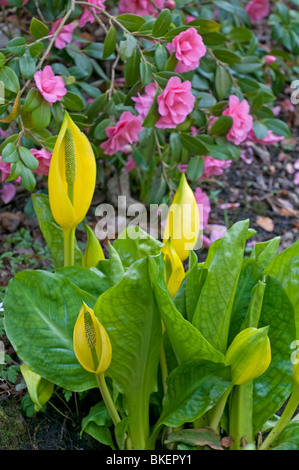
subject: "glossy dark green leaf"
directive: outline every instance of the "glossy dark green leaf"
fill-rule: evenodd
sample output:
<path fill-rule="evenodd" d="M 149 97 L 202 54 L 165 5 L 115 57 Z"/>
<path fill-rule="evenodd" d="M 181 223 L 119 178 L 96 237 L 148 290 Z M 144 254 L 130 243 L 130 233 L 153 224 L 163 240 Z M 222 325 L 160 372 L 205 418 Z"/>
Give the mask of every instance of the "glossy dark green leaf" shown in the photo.
<path fill-rule="evenodd" d="M 156 37 L 160 37 L 164 35 L 167 32 L 172 21 L 172 17 L 171 13 L 168 9 L 164 9 L 159 15 L 157 18 L 152 30 L 152 35 Z"/>
<path fill-rule="evenodd" d="M 116 28 L 112 25 L 111 25 L 107 35 L 104 42 L 104 46 L 102 58 L 104 60 L 108 58 L 115 50 L 117 38 L 117 32 Z"/>
<path fill-rule="evenodd" d="M 30 24 L 30 32 L 34 38 L 39 39 L 40 39 L 48 35 L 49 31 L 48 27 L 42 22 L 36 18 L 34 17 L 33 17 Z"/>

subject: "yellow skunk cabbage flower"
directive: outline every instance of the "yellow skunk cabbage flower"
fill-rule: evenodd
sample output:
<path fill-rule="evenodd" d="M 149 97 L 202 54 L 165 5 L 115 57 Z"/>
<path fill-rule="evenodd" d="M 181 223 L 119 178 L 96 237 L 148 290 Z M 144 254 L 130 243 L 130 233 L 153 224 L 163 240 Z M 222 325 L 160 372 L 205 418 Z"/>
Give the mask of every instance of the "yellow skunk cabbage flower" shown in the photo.
<path fill-rule="evenodd" d="M 96 162 L 92 148 L 87 138 L 75 124 L 66 112 L 64 119 L 56 141 L 51 160 L 48 182 L 49 192 L 49 200 L 52 214 L 57 224 L 64 229 L 68 229 L 75 228 L 84 218 L 90 206 L 94 192 L 96 179 Z"/>
<path fill-rule="evenodd" d="M 165 280 L 170 294 L 172 298 L 174 298 L 182 283 L 184 279 L 185 275 L 185 271 L 182 262 L 180 258 L 174 249 L 170 238 L 161 249 L 161 252 L 164 253 L 165 267 Z"/>
<path fill-rule="evenodd" d="M 93 231 L 88 225 L 84 225 L 87 233 L 87 244 L 84 255 L 82 261 L 82 266 L 89 268 L 96 267 L 99 261 L 105 259 L 104 253 L 100 243 Z"/>
<path fill-rule="evenodd" d="M 188 184 L 184 173 L 182 173 L 179 185 L 168 213 L 163 235 L 163 242 L 165 243 L 171 237 L 172 245 L 182 261 L 186 260 L 189 255 L 189 251 L 195 248 L 198 239 L 200 227 L 199 212 L 196 200 L 192 190 Z"/>
<path fill-rule="evenodd" d="M 73 343 L 74 351 L 79 363 L 81 364 L 84 369 L 91 373 L 100 374 L 106 371 L 110 365 L 112 354 L 112 350 L 109 337 L 105 329 L 98 320 L 94 314 L 93 310 L 90 308 L 83 302 L 79 315 L 74 328 L 73 337 Z"/>
<path fill-rule="evenodd" d="M 268 335 L 268 327 L 259 328 L 259 329 L 250 327 L 241 331 L 233 340 L 226 353 L 226 360 L 229 365 L 231 365 L 232 377 L 232 381 L 234 385 L 241 385 L 247 383 L 263 374 L 269 366 L 271 361 L 271 350 L 270 341 Z"/>

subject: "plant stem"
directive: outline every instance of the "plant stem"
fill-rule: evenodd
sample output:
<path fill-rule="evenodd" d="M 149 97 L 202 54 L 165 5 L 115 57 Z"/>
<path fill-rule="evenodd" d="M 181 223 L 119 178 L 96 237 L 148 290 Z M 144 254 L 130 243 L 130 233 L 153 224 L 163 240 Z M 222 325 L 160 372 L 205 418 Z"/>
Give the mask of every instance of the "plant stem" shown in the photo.
<path fill-rule="evenodd" d="M 230 403 L 229 420 L 229 436 L 233 438 L 233 442 L 229 450 L 240 450 L 246 446 L 246 444 L 252 444 L 254 440 L 252 425 L 252 411 L 253 389 L 253 381 L 243 385 L 238 385 L 234 387 Z"/>
<path fill-rule="evenodd" d="M 63 229 L 64 249 L 64 266 L 73 266 L 74 264 L 74 253 L 75 233 L 75 228 L 70 228 L 68 229 Z"/>
<path fill-rule="evenodd" d="M 293 391 L 285 408 L 279 420 L 274 427 L 260 447 L 259 450 L 268 450 L 273 441 L 282 431 L 287 425 L 292 418 L 295 412 L 299 402 L 299 389 L 297 386 Z"/>
<path fill-rule="evenodd" d="M 96 374 L 96 379 L 105 404 L 109 413 L 114 424 L 115 425 L 121 421 L 112 399 L 110 393 L 106 384 L 104 373 L 99 373 L 101 374 Z"/>
<path fill-rule="evenodd" d="M 232 388 L 232 386 L 230 386 L 228 390 L 222 395 L 216 404 L 212 409 L 210 413 L 209 420 L 209 426 L 215 430 L 217 431 L 220 422 L 227 400 Z"/>

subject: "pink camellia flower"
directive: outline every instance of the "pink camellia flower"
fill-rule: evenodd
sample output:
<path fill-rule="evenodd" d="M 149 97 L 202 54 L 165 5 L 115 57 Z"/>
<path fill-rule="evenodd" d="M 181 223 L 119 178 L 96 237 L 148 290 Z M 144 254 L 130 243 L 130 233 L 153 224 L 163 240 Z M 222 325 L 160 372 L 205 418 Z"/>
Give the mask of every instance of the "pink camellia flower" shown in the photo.
<path fill-rule="evenodd" d="M 127 172 L 131 172 L 136 166 L 137 168 L 137 165 L 135 161 L 134 160 L 132 155 L 129 155 L 129 156 L 126 163 L 126 170 Z"/>
<path fill-rule="evenodd" d="M 165 7 L 166 8 L 170 10 L 172 10 L 176 7 L 176 3 L 175 0 L 166 0 Z"/>
<path fill-rule="evenodd" d="M 270 65 L 276 62 L 276 57 L 272 55 L 268 55 L 264 56 L 265 63 L 268 65 Z"/>
<path fill-rule="evenodd" d="M 195 28 L 191 27 L 177 35 L 173 40 L 171 45 L 175 53 L 176 58 L 178 59 L 178 63 L 175 69 L 175 72 L 180 73 L 191 71 L 196 69 L 199 65 L 200 60 L 206 53 L 206 48 L 203 42 L 201 35 L 198 34 Z"/>
<path fill-rule="evenodd" d="M 86 2 L 90 4 L 90 7 L 89 7 L 85 5 L 82 6 L 83 10 L 81 16 L 80 16 L 78 25 L 80 28 L 84 27 L 86 23 L 93 23 L 95 20 L 93 13 L 99 14 L 99 9 L 98 8 L 102 8 L 101 9 L 105 10 L 105 0 L 86 0 Z M 92 7 L 93 5 L 97 7 L 99 7 L 97 8 L 96 8 Z"/>
<path fill-rule="evenodd" d="M 106 129 L 106 133 L 108 140 L 99 146 L 104 149 L 104 153 L 108 155 L 113 155 L 117 152 L 127 148 L 128 144 L 138 141 L 138 136 L 142 129 L 142 124 L 143 122 L 141 116 L 136 116 L 129 112 L 125 110 L 122 114 L 119 120 L 115 125 Z"/>
<path fill-rule="evenodd" d="M 74 28 L 74 24 L 73 23 L 69 23 L 69 24 L 63 26 L 61 30 L 57 36 L 54 43 L 56 48 L 61 50 L 62 49 L 67 45 L 65 44 L 71 43 Z M 62 18 L 59 18 L 59 19 L 53 22 L 52 25 L 51 29 L 49 33 L 50 35 L 54 34 L 57 30 L 62 21 Z"/>
<path fill-rule="evenodd" d="M 272 145 L 284 139 L 284 137 L 282 136 L 278 136 L 273 133 L 272 130 L 268 130 L 267 134 L 264 138 L 260 139 L 257 138 L 253 129 L 253 127 L 249 132 L 247 138 L 249 142 L 258 143 L 258 144 L 267 145 Z"/>
<path fill-rule="evenodd" d="M 191 92 L 191 82 L 189 81 L 181 82 L 180 78 L 176 76 L 172 76 L 169 80 L 164 90 L 158 97 L 158 111 L 161 116 L 157 122 L 155 127 L 166 129 L 174 128 L 185 120 L 188 114 L 192 112 L 194 107 L 195 99 Z"/>
<path fill-rule="evenodd" d="M 207 226 L 210 212 L 211 211 L 211 207 L 208 195 L 199 187 L 198 186 L 195 190 L 194 194 L 197 204 L 202 206 L 202 221 L 200 216 L 200 230 L 204 230 Z"/>
<path fill-rule="evenodd" d="M 42 71 L 37 71 L 34 75 L 34 79 L 37 87 L 40 92 L 44 98 L 48 103 L 54 103 L 61 100 L 65 96 L 67 92 L 64 82 L 62 77 L 55 75 L 50 65 L 46 65 Z"/>
<path fill-rule="evenodd" d="M 294 177 L 294 184 L 299 185 L 299 172 L 296 172 L 295 176 Z"/>
<path fill-rule="evenodd" d="M 248 4 L 246 5 L 245 9 L 249 17 L 252 24 L 255 24 L 261 20 L 269 15 L 270 11 L 270 5 L 269 0 L 250 0 Z"/>
<path fill-rule="evenodd" d="M 138 93 L 138 97 L 133 97 L 132 100 L 136 103 L 135 106 L 136 111 L 137 111 L 144 120 L 147 115 L 149 110 L 153 102 L 156 91 L 156 87 L 155 83 L 151 83 L 145 87 L 145 94 L 141 95 L 142 94 Z"/>
<path fill-rule="evenodd" d="M 159 9 L 163 9 L 165 0 L 120 0 L 119 5 L 119 14 L 131 13 L 142 16 L 147 16 L 145 15 L 153 16 L 157 16 L 159 12 Z"/>
<path fill-rule="evenodd" d="M 52 153 L 46 149 L 43 148 L 39 150 L 37 149 L 30 149 L 31 153 L 33 154 L 35 158 L 37 158 L 39 162 L 39 166 L 38 167 L 34 172 L 38 174 L 47 176 L 49 172 L 49 168 L 52 155 Z"/>
<path fill-rule="evenodd" d="M 209 156 L 203 156 L 204 162 L 204 170 L 200 178 L 201 179 L 207 179 L 211 178 L 212 175 L 221 175 L 225 169 L 229 168 L 231 164 L 231 160 L 225 161 L 219 160 Z"/>
<path fill-rule="evenodd" d="M 248 101 L 244 99 L 240 102 L 237 96 L 231 95 L 229 98 L 229 107 L 221 114 L 230 116 L 233 118 L 233 122 L 232 126 L 227 135 L 227 139 L 237 145 L 246 140 L 249 132 L 252 128 L 253 124 L 253 117 L 249 114 L 250 108 Z"/>
<path fill-rule="evenodd" d="M 11 163 L 5 162 L 2 161 L 2 157 L 0 155 L 0 165 L 1 177 L 1 181 L 4 182 L 10 175 L 11 167 Z M 16 181 L 21 181 L 21 177 L 17 177 L 19 178 L 16 178 Z"/>

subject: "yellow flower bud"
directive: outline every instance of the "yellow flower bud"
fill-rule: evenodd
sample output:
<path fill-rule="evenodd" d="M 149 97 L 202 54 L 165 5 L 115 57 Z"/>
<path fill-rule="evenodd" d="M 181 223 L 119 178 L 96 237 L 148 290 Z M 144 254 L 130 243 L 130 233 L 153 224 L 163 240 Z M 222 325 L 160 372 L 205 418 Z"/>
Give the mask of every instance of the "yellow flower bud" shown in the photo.
<path fill-rule="evenodd" d="M 259 329 L 250 327 L 241 331 L 233 340 L 226 353 L 226 360 L 229 365 L 231 365 L 232 377 L 232 381 L 234 385 L 241 385 L 247 383 L 263 374 L 269 366 L 271 361 L 271 350 L 270 341 L 268 335 L 268 327 L 260 328 Z"/>
<path fill-rule="evenodd" d="M 79 315 L 74 328 L 73 337 L 73 345 L 75 354 L 79 362 L 85 370 L 92 373 L 99 374 L 105 372 L 111 364 L 112 350 L 110 340 L 106 331 L 94 314 L 93 310 L 90 308 L 83 302 Z"/>
<path fill-rule="evenodd" d="M 96 162 L 92 148 L 86 136 L 75 124 L 66 112 L 53 152 L 50 165 L 48 182 L 50 207 L 54 218 L 58 225 L 65 229 L 75 228 L 84 218 L 90 206 L 94 192 L 96 177 Z"/>
<path fill-rule="evenodd" d="M 173 299 L 182 283 L 184 279 L 185 275 L 184 267 L 180 258 L 174 249 L 170 238 L 161 249 L 161 252 L 164 253 L 165 269 L 165 280 L 170 294 Z"/>
<path fill-rule="evenodd" d="M 198 240 L 200 224 L 198 206 L 193 192 L 188 184 L 184 173 L 182 173 L 178 189 L 171 204 L 166 221 L 163 237 L 164 244 L 170 237 L 172 242 L 173 247 L 182 261 L 188 258 L 190 250 L 194 249 Z"/>
<path fill-rule="evenodd" d="M 25 381 L 29 395 L 34 405 L 35 410 L 38 411 L 46 404 L 51 397 L 54 389 L 54 383 L 50 382 L 34 372 L 24 363 L 20 366 L 20 370 Z"/>
<path fill-rule="evenodd" d="M 84 255 L 82 261 L 82 266 L 89 268 L 96 267 L 99 261 L 105 259 L 104 253 L 100 243 L 93 231 L 88 225 L 84 225 L 87 233 L 87 244 Z"/>

